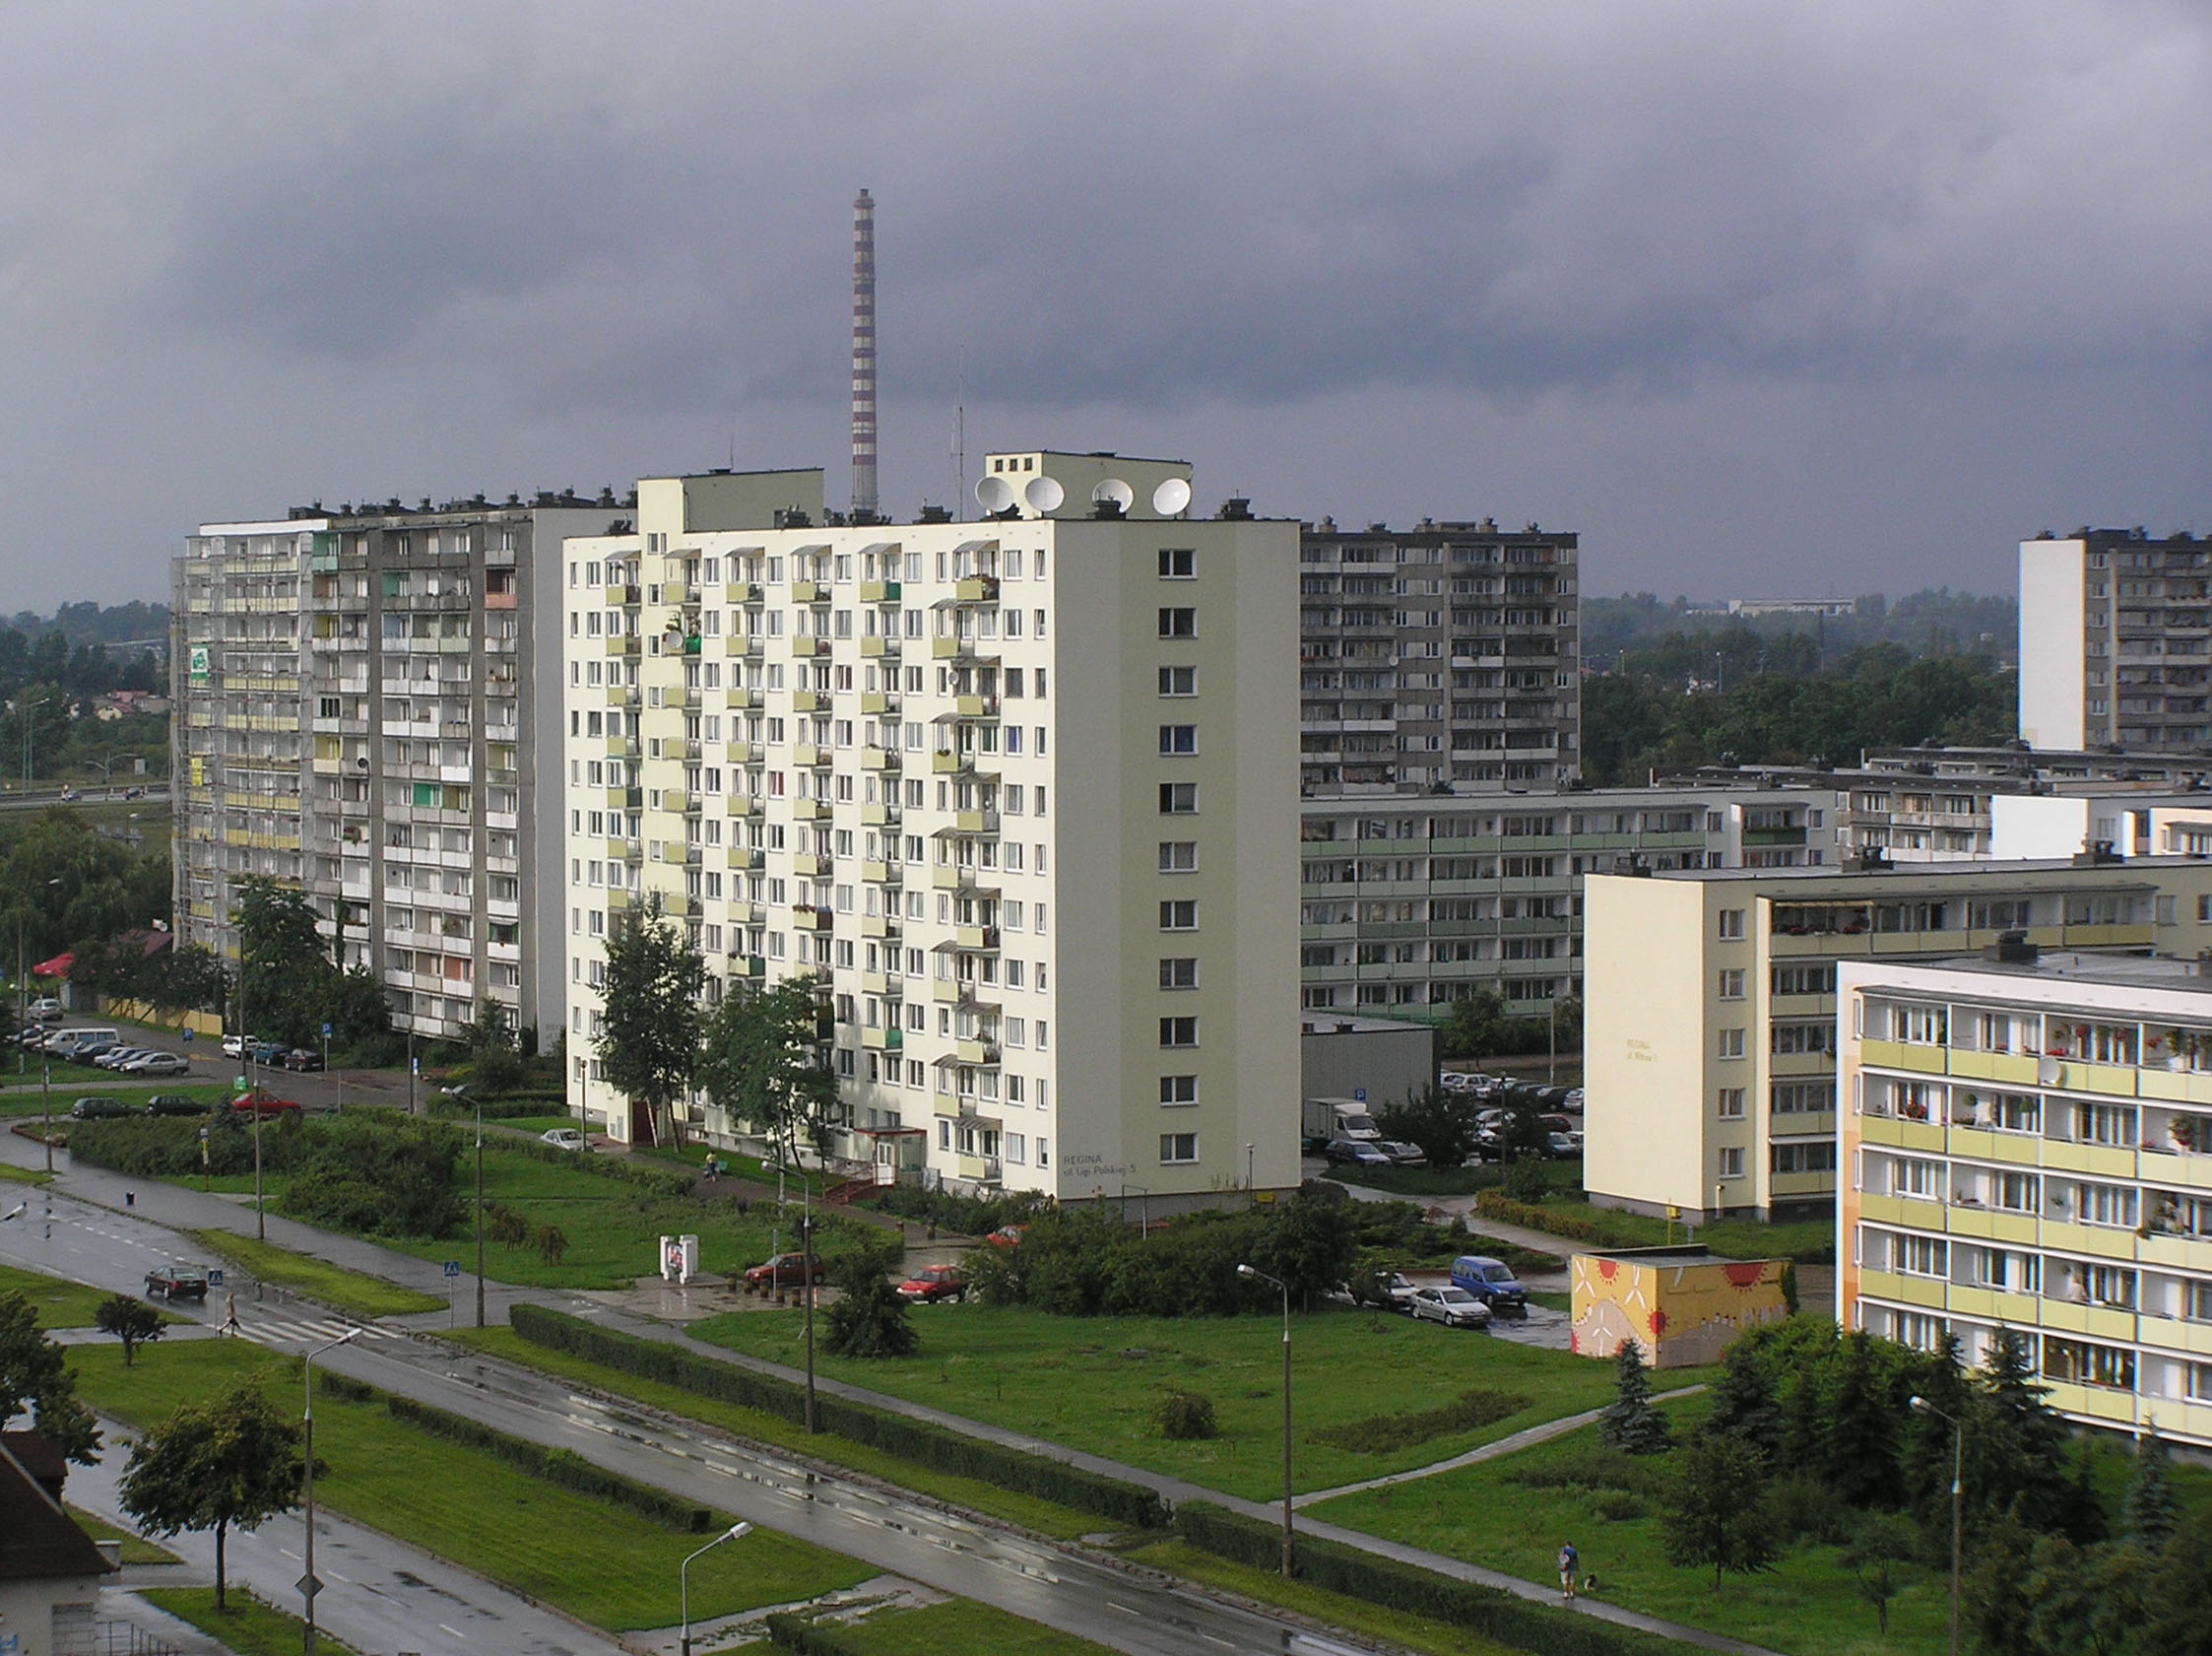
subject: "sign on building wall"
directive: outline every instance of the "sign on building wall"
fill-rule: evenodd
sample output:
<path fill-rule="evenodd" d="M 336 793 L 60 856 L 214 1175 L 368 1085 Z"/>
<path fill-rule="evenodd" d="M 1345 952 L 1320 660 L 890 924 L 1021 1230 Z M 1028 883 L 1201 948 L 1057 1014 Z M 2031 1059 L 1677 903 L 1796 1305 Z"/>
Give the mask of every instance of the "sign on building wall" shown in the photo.
<path fill-rule="evenodd" d="M 209 646 L 201 644 L 191 646 L 188 653 L 188 681 L 195 686 L 206 686 L 211 680 L 211 654 Z"/>

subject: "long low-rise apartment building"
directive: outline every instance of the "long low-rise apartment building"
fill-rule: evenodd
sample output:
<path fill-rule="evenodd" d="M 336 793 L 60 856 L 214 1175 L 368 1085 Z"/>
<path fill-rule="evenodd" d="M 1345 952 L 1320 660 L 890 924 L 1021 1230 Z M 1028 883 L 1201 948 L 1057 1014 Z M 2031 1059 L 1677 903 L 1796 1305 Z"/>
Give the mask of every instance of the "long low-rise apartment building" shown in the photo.
<path fill-rule="evenodd" d="M 1863 959 L 1840 964 L 1843 1190 L 1840 1198 L 1839 1315 L 1844 1324 L 1930 1350 L 1948 1333 L 1979 1362 L 2000 1327 L 2024 1334 L 2052 1407 L 2082 1423 L 2212 1446 L 2212 979 L 2201 962 L 2046 952 L 2011 939 L 1978 957 L 1917 963 Z"/>
<path fill-rule="evenodd" d="M 1594 875 L 1586 879 L 1586 1185 L 1594 1201 L 1645 1213 L 1788 1215 L 1831 1212 L 1837 1181 L 1837 968 L 1846 960 L 1903 960 L 1958 956 L 2016 931 L 2045 949 L 2191 956 L 2212 944 L 2212 862 L 2196 857 L 2089 858 L 1822 870 L 1721 869 L 1639 876 Z"/>

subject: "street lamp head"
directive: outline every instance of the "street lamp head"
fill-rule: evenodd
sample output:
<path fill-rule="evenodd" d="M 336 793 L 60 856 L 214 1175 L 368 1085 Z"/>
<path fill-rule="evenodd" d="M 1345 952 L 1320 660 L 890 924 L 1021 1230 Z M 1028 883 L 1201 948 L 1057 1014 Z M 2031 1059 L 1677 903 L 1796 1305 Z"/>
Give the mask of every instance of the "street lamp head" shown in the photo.
<path fill-rule="evenodd" d="M 359 1327 L 350 1328 L 345 1334 L 336 1338 L 333 1345 L 344 1345 L 357 1339 L 362 1331 Z"/>
<path fill-rule="evenodd" d="M 1258 1274 L 1249 1264 L 1240 1264 L 1236 1268 L 1236 1273 L 1240 1278 L 1251 1279 L 1257 1278 Z"/>
<path fill-rule="evenodd" d="M 1918 1395 L 1914 1395 L 1909 1398 L 1909 1407 L 1917 1412 L 1927 1413 L 1932 1412 L 1932 1406 L 1926 1398 Z"/>
<path fill-rule="evenodd" d="M 733 1540 L 741 1538 L 749 1533 L 753 1526 L 748 1521 L 738 1521 L 726 1533 L 723 1539 L 728 1540 Z"/>

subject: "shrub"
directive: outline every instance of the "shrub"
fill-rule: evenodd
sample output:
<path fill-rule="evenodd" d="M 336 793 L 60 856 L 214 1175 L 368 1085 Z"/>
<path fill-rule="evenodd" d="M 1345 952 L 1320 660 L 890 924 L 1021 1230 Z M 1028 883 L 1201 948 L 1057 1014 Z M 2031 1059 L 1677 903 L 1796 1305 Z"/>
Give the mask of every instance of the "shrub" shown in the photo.
<path fill-rule="evenodd" d="M 833 1626 L 824 1626 L 795 1613 L 777 1612 L 764 1617 L 763 1624 L 770 1643 L 803 1656 L 862 1656 L 863 1647 Z"/>
<path fill-rule="evenodd" d="M 816 1396 L 816 1424 L 820 1429 L 953 1476 L 971 1478 L 1097 1515 L 1130 1529 L 1159 1529 L 1167 1523 L 1166 1505 L 1149 1489 L 829 1395 Z M 794 1383 L 741 1365 L 709 1358 L 667 1343 L 639 1339 L 528 1304 L 516 1304 L 510 1312 L 510 1327 L 525 1341 L 693 1393 L 804 1424 L 805 1391 Z"/>
<path fill-rule="evenodd" d="M 1526 1204 L 1540 1204 L 1551 1191 L 1543 1162 L 1523 1159 L 1510 1163 L 1505 1170 L 1501 1187 L 1504 1198 Z"/>
<path fill-rule="evenodd" d="M 1501 1590 L 1402 1562 L 1338 1542 L 1298 1534 L 1293 1543 L 1293 1574 L 1319 1588 L 1467 1629 L 1492 1640 L 1542 1656 L 1666 1656 L 1674 1647 L 1665 1640 L 1521 1598 Z M 1188 1543 L 1253 1568 L 1274 1571 L 1280 1560 L 1280 1529 L 1206 1502 L 1186 1500 L 1175 1511 L 1175 1530 Z"/>
<path fill-rule="evenodd" d="M 1478 1193 L 1475 1200 L 1477 1213 L 1501 1222 L 1541 1230 L 1573 1239 L 1596 1243 L 1603 1240 L 1602 1228 L 1596 1223 L 1576 1215 L 1554 1212 L 1527 1202 L 1516 1200 L 1499 1192 L 1486 1190 Z"/>
<path fill-rule="evenodd" d="M 1154 1415 L 1163 1436 L 1175 1440 L 1212 1439 L 1219 1434 L 1212 1401 L 1204 1395 L 1180 1389 L 1170 1389 L 1162 1399 Z"/>

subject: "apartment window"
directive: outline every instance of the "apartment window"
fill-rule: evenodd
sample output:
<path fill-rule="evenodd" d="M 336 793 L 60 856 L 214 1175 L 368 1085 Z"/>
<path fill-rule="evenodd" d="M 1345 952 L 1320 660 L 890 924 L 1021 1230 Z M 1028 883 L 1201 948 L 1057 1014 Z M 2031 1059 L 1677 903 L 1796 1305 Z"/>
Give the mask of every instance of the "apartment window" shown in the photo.
<path fill-rule="evenodd" d="M 1173 782 L 1159 784 L 1158 794 L 1160 815 L 1180 815 L 1195 814 L 1197 810 L 1197 784 L 1193 782 Z"/>
<path fill-rule="evenodd" d="M 1718 1170 L 1720 1178 L 1730 1179 L 1742 1177 L 1744 1152 L 1740 1147 L 1722 1148 L 1718 1154 Z"/>
<path fill-rule="evenodd" d="M 1891 1190 L 1895 1194 L 1941 1201 L 1944 1192 L 1946 1176 L 1945 1164 L 1932 1159 L 1903 1158 L 1893 1162 Z"/>
<path fill-rule="evenodd" d="M 1198 1020 L 1196 1016 L 1162 1018 L 1158 1021 L 1160 1045 L 1164 1048 L 1191 1047 L 1198 1044 Z"/>
<path fill-rule="evenodd" d="M 1740 1027 L 1720 1029 L 1716 1031 L 1716 1057 L 1723 1059 L 1742 1059 L 1745 1054 L 1745 1030 Z"/>
<path fill-rule="evenodd" d="M 1745 910 L 1738 908 L 1718 910 L 1718 936 L 1724 940 L 1739 940 L 1745 937 Z"/>
<path fill-rule="evenodd" d="M 1196 1104 L 1198 1100 L 1198 1077 L 1194 1075 L 1163 1075 L 1159 1081 L 1159 1101 L 1162 1105 L 1179 1106 Z"/>
<path fill-rule="evenodd" d="M 2042 1372 L 2048 1379 L 2132 1392 L 2135 1385 L 2135 1354 L 2130 1350 L 2046 1336 L 2042 1342 Z"/>
<path fill-rule="evenodd" d="M 1946 1278 L 1949 1272 L 1947 1241 L 1941 1238 L 1909 1234 L 1895 1238 L 1895 1267 L 1904 1274 L 1925 1277 Z"/>
<path fill-rule="evenodd" d="M 1740 968 L 1724 968 L 1718 973 L 1718 997 L 1724 1000 L 1742 1000 L 1745 995 L 1745 971 Z"/>
<path fill-rule="evenodd" d="M 1770 1147 L 1770 1168 L 1775 1174 L 1835 1172 L 1836 1166 L 1836 1145 L 1829 1141 L 1779 1143 Z"/>
<path fill-rule="evenodd" d="M 1158 751 L 1163 756 L 1183 756 L 1196 754 L 1196 726 L 1192 724 L 1172 724 L 1158 726 Z"/>
<path fill-rule="evenodd" d="M 1158 694 L 1163 696 L 1176 697 L 1188 697 L 1196 695 L 1196 666 L 1164 666 L 1158 669 Z"/>
<path fill-rule="evenodd" d="M 1195 608 L 1189 607 L 1170 608 L 1164 606 L 1158 610 L 1158 635 L 1163 638 L 1190 638 L 1196 635 Z"/>
<path fill-rule="evenodd" d="M 1198 905 L 1195 899 L 1163 900 L 1159 905 L 1159 928 L 1164 931 L 1192 931 L 1198 928 L 1197 911 Z"/>
<path fill-rule="evenodd" d="M 1158 552 L 1158 572 L 1161 579 L 1195 579 L 1195 549 L 1185 548 L 1161 548 Z"/>
<path fill-rule="evenodd" d="M 1160 1134 L 1160 1159 L 1163 1164 L 1189 1163 L 1199 1160 L 1198 1135 L 1194 1133 Z"/>
<path fill-rule="evenodd" d="M 1717 1092 L 1717 1116 L 1722 1119 L 1740 1119 L 1745 1115 L 1746 1090 L 1742 1088 L 1723 1088 Z"/>
<path fill-rule="evenodd" d="M 1158 869 L 1162 874 L 1195 872 L 1197 861 L 1197 845 L 1195 841 L 1164 841 L 1158 843 Z"/>
<path fill-rule="evenodd" d="M 1198 988 L 1198 961 L 1196 958 L 1162 958 L 1158 963 L 1159 987 L 1164 990 L 1189 990 Z"/>

